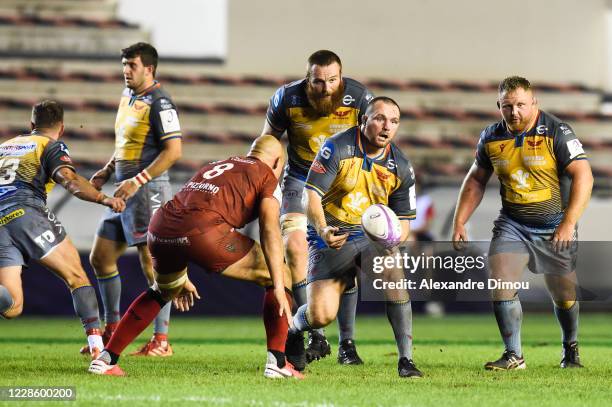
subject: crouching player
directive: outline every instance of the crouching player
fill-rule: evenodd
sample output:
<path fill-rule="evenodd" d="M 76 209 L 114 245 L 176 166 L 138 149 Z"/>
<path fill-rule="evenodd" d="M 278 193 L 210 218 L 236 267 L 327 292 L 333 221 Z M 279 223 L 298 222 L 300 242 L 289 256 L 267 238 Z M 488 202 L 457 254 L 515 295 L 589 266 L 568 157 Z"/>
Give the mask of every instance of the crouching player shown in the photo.
<path fill-rule="evenodd" d="M 23 308 L 23 295 L 21 277 L 22 268 L 32 258 L 50 270 L 64 281 L 71 291 L 75 310 L 85 329 L 92 356 L 96 357 L 103 348 L 98 307 L 95 291 L 82 267 L 78 253 L 55 214 L 46 207 L 47 194 L 57 182 L 79 199 L 102 204 L 118 212 L 122 212 L 126 205 L 122 199 L 108 197 L 96 189 L 84 178 L 76 174 L 66 145 L 58 139 L 64 132 L 62 105 L 54 101 L 46 100 L 35 105 L 32 110 L 31 133 L 13 138 L 0 145 L 0 315 L 8 319 L 19 316 Z"/>
<path fill-rule="evenodd" d="M 155 213 L 149 226 L 148 245 L 152 254 L 156 284 L 133 302 L 123 317 L 103 352 L 89 367 L 90 373 L 110 375 L 124 375 L 117 363 L 120 354 L 150 323 L 165 304 L 174 299 L 176 307 L 181 310 L 188 310 L 199 293 L 187 278 L 187 263 L 192 261 L 210 272 L 219 273 L 229 278 L 251 281 L 266 288 L 263 310 L 268 352 L 264 375 L 269 378 L 302 377 L 285 358 L 285 345 L 291 312 L 291 296 L 288 287 L 291 282 L 289 271 L 283 261 L 283 253 L 279 222 L 279 203 L 273 194 L 283 167 L 283 148 L 274 136 L 265 135 L 256 139 L 246 157 L 234 157 L 209 164 L 200 169 L 172 200 Z M 261 246 L 249 238 L 235 231 L 259 216 Z"/>

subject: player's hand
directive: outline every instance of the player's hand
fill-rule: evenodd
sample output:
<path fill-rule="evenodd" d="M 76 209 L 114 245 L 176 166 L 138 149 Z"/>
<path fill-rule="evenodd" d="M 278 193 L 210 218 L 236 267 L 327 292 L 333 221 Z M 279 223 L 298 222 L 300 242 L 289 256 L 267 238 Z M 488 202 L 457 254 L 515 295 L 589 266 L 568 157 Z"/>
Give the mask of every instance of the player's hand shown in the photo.
<path fill-rule="evenodd" d="M 127 200 L 133 196 L 137 192 L 139 188 L 139 184 L 132 179 L 128 179 L 119 183 L 118 186 L 114 192 L 114 196 L 118 198 L 123 198 L 121 199 Z"/>
<path fill-rule="evenodd" d="M 124 211 L 126 206 L 124 199 L 118 198 L 105 196 L 103 200 L 100 202 L 105 206 L 111 208 L 114 212 L 119 213 Z"/>
<path fill-rule="evenodd" d="M 466 228 L 463 224 L 455 224 L 452 236 L 452 241 L 454 249 L 458 251 L 463 251 L 466 247 L 468 240 Z"/>
<path fill-rule="evenodd" d="M 173 301 L 175 308 L 181 312 L 185 312 L 195 305 L 195 299 L 201 299 L 197 290 L 190 280 L 187 280 L 181 291 L 178 295 Z"/>
<path fill-rule="evenodd" d="M 291 308 L 287 299 L 284 287 L 278 289 L 274 288 L 274 294 L 275 298 L 279 305 L 279 316 L 286 315 L 290 327 L 293 327 Z"/>
<path fill-rule="evenodd" d="M 109 179 L 111 175 L 110 171 L 106 168 L 104 168 L 93 174 L 89 181 L 97 190 L 101 190 L 103 186 Z"/>
<path fill-rule="evenodd" d="M 347 233 L 341 234 L 336 234 L 339 232 L 339 228 L 330 226 L 326 226 L 321 232 L 320 236 L 326 243 L 330 248 L 336 249 L 340 249 L 345 243 L 347 241 L 348 235 Z"/>
<path fill-rule="evenodd" d="M 576 240 L 575 229 L 575 224 L 568 222 L 562 221 L 556 229 L 552 237 L 552 246 L 554 251 L 558 253 L 565 250 L 569 250 L 572 244 Z"/>

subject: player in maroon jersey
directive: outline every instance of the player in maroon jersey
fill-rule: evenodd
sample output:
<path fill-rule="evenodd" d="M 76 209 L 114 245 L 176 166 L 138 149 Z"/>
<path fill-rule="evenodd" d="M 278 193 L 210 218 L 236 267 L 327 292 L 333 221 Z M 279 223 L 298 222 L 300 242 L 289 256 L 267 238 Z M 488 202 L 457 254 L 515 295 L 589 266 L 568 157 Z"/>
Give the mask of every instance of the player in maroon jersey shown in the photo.
<path fill-rule="evenodd" d="M 120 354 L 148 325 L 166 303 L 173 299 L 178 310 L 187 311 L 199 296 L 187 275 L 187 265 L 190 260 L 207 270 L 232 278 L 251 281 L 266 288 L 263 310 L 268 352 L 264 376 L 269 378 L 302 377 L 285 358 L 285 343 L 291 315 L 290 273 L 284 262 L 279 222 L 279 202 L 273 195 L 282 171 L 284 158 L 281 144 L 273 136 L 265 135 L 256 139 L 246 157 L 234 157 L 206 165 L 198 171 L 168 203 L 155 213 L 149 225 L 148 244 L 156 273 L 156 284 L 133 302 L 121 320 L 105 349 L 89 368 L 90 373 L 112 375 L 124 375 L 117 363 Z M 235 230 L 259 217 L 261 245 Z"/>

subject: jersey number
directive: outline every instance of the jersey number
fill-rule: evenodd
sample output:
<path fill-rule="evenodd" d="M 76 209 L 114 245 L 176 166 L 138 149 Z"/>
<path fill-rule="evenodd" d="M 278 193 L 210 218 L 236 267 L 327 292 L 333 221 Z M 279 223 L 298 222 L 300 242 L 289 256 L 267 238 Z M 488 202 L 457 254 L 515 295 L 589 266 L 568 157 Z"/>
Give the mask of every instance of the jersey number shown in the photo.
<path fill-rule="evenodd" d="M 19 159 L 15 158 L 8 159 L 0 159 L 0 185 L 6 185 L 12 183 L 15 179 L 17 174 L 17 170 L 19 166 Z"/>
<path fill-rule="evenodd" d="M 216 177 L 233 168 L 235 164 L 229 163 L 225 163 L 214 166 L 211 170 L 205 172 L 203 175 L 203 178 L 209 180 Z"/>

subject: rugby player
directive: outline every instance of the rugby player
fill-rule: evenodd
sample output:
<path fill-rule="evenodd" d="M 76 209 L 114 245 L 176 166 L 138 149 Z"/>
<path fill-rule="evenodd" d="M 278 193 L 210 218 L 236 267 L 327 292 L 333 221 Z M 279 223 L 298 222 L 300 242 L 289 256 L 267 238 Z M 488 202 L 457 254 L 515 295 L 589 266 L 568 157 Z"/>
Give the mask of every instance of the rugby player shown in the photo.
<path fill-rule="evenodd" d="M 294 328 L 290 329 L 289 336 L 295 336 L 304 331 L 328 325 L 336 316 L 342 294 L 354 285 L 357 270 L 362 252 L 371 248 L 372 243 L 364 234 L 361 224 L 361 216 L 370 205 L 380 203 L 387 205 L 399 216 L 402 228 L 401 240 L 405 241 L 409 234 L 409 220 L 415 218 L 415 182 L 413 169 L 409 161 L 392 142 L 398 130 L 400 119 L 400 109 L 396 102 L 387 97 L 374 97 L 367 106 L 361 124 L 333 136 L 325 142 L 311 165 L 305 185 L 309 250 L 308 277 L 309 287 L 307 304 L 302 305 L 294 316 Z M 386 297 L 386 311 L 394 333 L 399 352 L 398 372 L 401 377 L 421 377 L 422 373 L 416 367 L 412 359 L 412 309 L 407 290 L 403 290 Z M 300 349 L 287 349 L 287 353 L 296 352 Z"/>
<path fill-rule="evenodd" d="M 91 354 L 95 357 L 103 349 L 98 307 L 95 291 L 82 267 L 78 253 L 55 214 L 46 207 L 47 195 L 57 182 L 79 199 L 104 205 L 114 212 L 120 212 L 126 208 L 122 198 L 112 198 L 97 190 L 85 179 L 76 173 L 66 145 L 58 140 L 64 132 L 63 107 L 55 101 L 45 100 L 33 106 L 31 120 L 31 133 L 13 138 L 0 145 L 0 315 L 6 318 L 15 318 L 21 314 L 23 307 L 23 296 L 21 276 L 22 268 L 32 259 L 43 265 L 63 280 L 70 289 L 75 310 L 85 329 Z"/>
<path fill-rule="evenodd" d="M 475 160 L 462 185 L 454 217 L 453 243 L 459 250 L 467 239 L 465 225 L 481 201 L 488 181 L 494 171 L 500 181 L 502 208 L 493 228 L 493 236 L 489 251 L 491 278 L 509 282 L 519 281 L 526 265 L 533 273 L 542 273 L 554 303 L 554 310 L 562 330 L 562 368 L 581 367 L 577 343 L 579 303 L 576 299 L 575 278 L 577 223 L 589 201 L 593 183 L 592 171 L 581 144 L 570 126 L 554 116 L 539 109 L 536 97 L 529 81 L 523 77 L 513 76 L 505 79 L 499 84 L 497 104 L 502 120 L 485 128 L 480 137 Z M 494 289 L 492 293 L 494 311 L 505 348 L 501 358 L 485 364 L 485 369 L 492 370 L 526 369 L 521 344 L 522 309 L 517 291 L 510 289 Z"/>
<path fill-rule="evenodd" d="M 117 363 L 119 356 L 126 346 L 140 334 L 163 306 L 174 299 L 178 309 L 187 310 L 193 305 L 194 298 L 199 298 L 196 289 L 188 280 L 187 265 L 190 260 L 208 271 L 236 279 L 251 281 L 266 288 L 264 299 L 263 313 L 268 350 L 264 376 L 270 378 L 303 377 L 285 358 L 285 344 L 291 314 L 290 273 L 284 262 L 279 220 L 279 202 L 273 195 L 283 168 L 283 147 L 274 136 L 266 135 L 256 139 L 246 157 L 235 157 L 205 165 L 183 187 L 174 198 L 155 213 L 150 223 L 148 243 L 152 255 L 157 284 L 134 301 L 121 320 L 104 351 L 90 366 L 89 371 L 97 374 L 124 375 Z M 259 217 L 261 246 L 248 237 L 235 231 Z"/>
<path fill-rule="evenodd" d="M 121 58 L 125 83 L 115 123 L 115 151 L 109 162 L 90 179 L 91 183 L 99 190 L 113 175 L 119 184 L 114 195 L 127 201 L 127 209 L 119 215 L 108 211 L 101 220 L 95 238 L 90 259 L 98 280 L 104 308 L 105 325 L 104 340 L 108 340 L 120 318 L 121 280 L 116 262 L 128 247 L 137 246 L 141 266 L 149 285 L 154 283 L 151 259 L 146 244 L 147 230 L 150 218 L 157 208 L 172 197 L 167 170 L 181 157 L 182 137 L 176 108 L 168 94 L 155 79 L 158 57 L 156 49 L 147 43 L 137 43 L 122 50 Z M 154 336 L 134 355 L 170 357 L 173 352 L 167 338 L 170 310 L 169 305 L 161 310 L 154 323 Z"/>
<path fill-rule="evenodd" d="M 270 101 L 262 134 L 271 134 L 279 138 L 286 132 L 288 139 L 288 163 L 282 184 L 281 229 L 285 246 L 285 256 L 292 273 L 294 301 L 298 307 L 306 302 L 306 277 L 307 265 L 306 218 L 302 198 L 304 183 L 313 159 L 327 138 L 334 134 L 358 125 L 359 119 L 372 96 L 365 86 L 355 80 L 342 76 L 342 62 L 336 54 L 327 50 L 319 50 L 308 58 L 306 78 L 284 85 L 275 92 Z M 342 364 L 363 364 L 356 351 L 353 339 L 358 289 L 354 286 L 343 295 L 338 315 L 339 339 L 338 362 Z M 307 362 L 324 357 L 332 352 L 322 329 L 309 332 L 308 348 L 305 354 L 287 356 L 301 371 Z M 301 341 L 303 347 L 303 336 L 295 336 L 293 340 Z"/>

